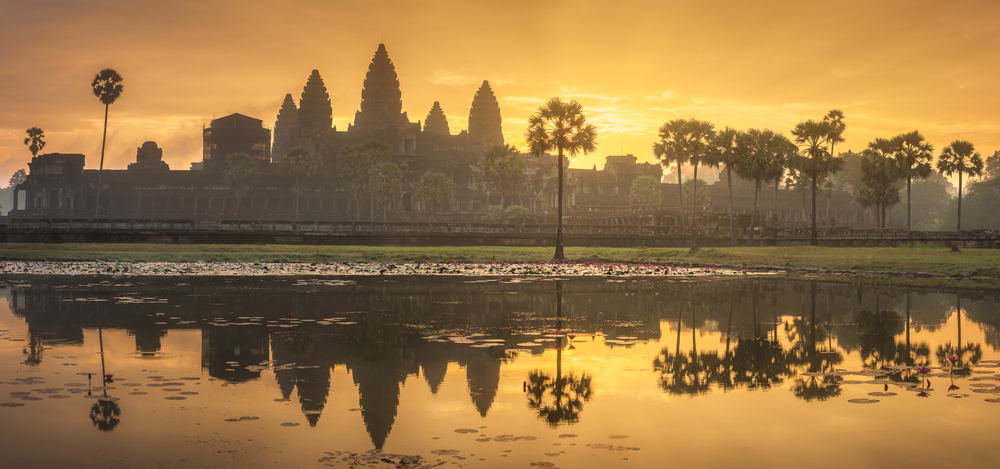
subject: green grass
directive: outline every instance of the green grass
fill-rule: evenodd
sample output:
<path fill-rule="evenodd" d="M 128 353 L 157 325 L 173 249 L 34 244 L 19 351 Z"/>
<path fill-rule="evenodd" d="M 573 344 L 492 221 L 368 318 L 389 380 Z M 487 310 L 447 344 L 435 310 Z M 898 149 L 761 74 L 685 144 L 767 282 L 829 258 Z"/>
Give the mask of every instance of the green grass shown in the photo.
<path fill-rule="evenodd" d="M 202 261 L 237 262 L 286 260 L 291 261 L 389 261 L 405 262 L 424 261 L 551 261 L 553 247 L 388 247 L 344 246 L 110 244 L 56 244 L 8 243 L 0 245 L 0 259 L 45 261 L 72 260 L 164 261 Z M 655 262 L 693 263 L 801 268 L 818 268 L 834 270 L 920 272 L 950 275 L 965 272 L 977 277 L 1000 277 L 1000 250 L 968 249 L 953 254 L 947 247 L 931 246 L 884 248 L 844 248 L 796 246 L 792 247 L 758 247 L 706 248 L 693 252 L 685 248 L 565 248 L 567 259 L 575 261 Z"/>

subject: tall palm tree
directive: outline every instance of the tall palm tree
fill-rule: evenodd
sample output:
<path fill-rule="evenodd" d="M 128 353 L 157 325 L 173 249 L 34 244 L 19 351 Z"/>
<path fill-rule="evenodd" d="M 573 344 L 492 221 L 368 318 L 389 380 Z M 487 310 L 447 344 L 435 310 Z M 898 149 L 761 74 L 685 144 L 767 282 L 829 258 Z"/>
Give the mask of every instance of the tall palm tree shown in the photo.
<path fill-rule="evenodd" d="M 101 157 L 98 176 L 97 193 L 94 215 L 95 219 L 98 215 L 100 204 L 101 180 L 103 169 L 103 163 L 105 150 L 107 125 L 109 106 L 119 98 L 123 91 L 122 78 L 118 72 L 110 68 L 105 68 L 95 75 L 92 85 L 94 95 L 98 97 L 101 103 L 105 104 L 106 108 L 102 141 Z"/>
<path fill-rule="evenodd" d="M 710 151 L 715 136 L 714 125 L 710 122 L 693 119 L 675 119 L 664 124 L 659 130 L 660 142 L 654 143 L 654 153 L 664 163 L 674 161 L 678 162 L 678 184 L 681 185 L 680 165 L 684 162 L 691 164 L 694 169 L 693 179 L 695 184 L 693 193 L 697 195 L 697 167 Z M 696 213 L 697 199 L 692 197 L 692 216 L 690 226 L 693 232 L 696 227 Z M 683 219 L 683 206 L 682 208 L 682 221 Z"/>
<path fill-rule="evenodd" d="M 981 175 L 984 167 L 984 163 L 979 153 L 975 151 L 973 144 L 967 141 L 956 140 L 949 145 L 943 148 L 936 167 L 941 174 L 951 177 L 954 173 L 958 173 L 959 178 L 958 193 L 958 207 L 957 232 L 961 232 L 961 212 L 962 190 L 963 174 L 968 174 L 973 177 Z"/>
<path fill-rule="evenodd" d="M 43 130 L 37 127 L 33 127 L 26 130 L 27 136 L 24 140 L 24 144 L 27 145 L 33 156 L 36 157 L 38 152 L 42 150 L 46 143 L 43 139 L 45 138 Z"/>
<path fill-rule="evenodd" d="M 727 127 L 717 133 L 709 151 L 703 161 L 705 165 L 717 167 L 724 165 L 726 170 L 729 194 L 729 225 L 731 246 L 736 246 L 736 235 L 734 223 L 732 179 L 733 175 L 732 168 L 736 161 L 738 156 L 738 142 L 737 137 L 739 132 L 729 127 Z"/>
<path fill-rule="evenodd" d="M 911 231 L 911 184 L 914 177 L 925 179 L 932 173 L 931 162 L 933 158 L 933 145 L 927 142 L 917 130 L 908 133 L 896 135 L 892 140 L 897 149 L 896 158 L 899 166 L 907 180 L 907 231 Z"/>
<path fill-rule="evenodd" d="M 553 259 L 559 260 L 565 259 L 563 251 L 563 231 L 562 227 L 564 172 L 564 152 L 574 156 L 580 153 L 587 154 L 596 150 L 596 127 L 587 123 L 580 104 L 575 99 L 566 103 L 557 97 L 551 99 L 539 108 L 537 113 L 529 117 L 525 138 L 530 150 L 536 157 L 554 149 L 557 150 L 558 158 L 557 162 L 558 172 L 556 245 Z"/>
<path fill-rule="evenodd" d="M 737 159 L 733 168 L 739 177 L 755 182 L 755 191 L 753 207 L 747 245 L 752 245 L 762 183 L 773 181 L 777 183 L 784 174 L 786 161 L 794 155 L 797 149 L 786 137 L 769 130 L 751 129 L 737 135 Z"/>
<path fill-rule="evenodd" d="M 829 125 L 829 132 L 827 136 L 827 140 L 830 145 L 830 154 L 835 156 L 834 145 L 837 143 L 842 143 L 846 140 L 841 136 L 846 128 L 846 125 L 843 121 L 844 115 L 842 111 L 833 108 L 822 120 Z"/>
<path fill-rule="evenodd" d="M 802 151 L 803 157 L 798 159 L 796 164 L 811 180 L 812 203 L 810 244 L 814 246 L 818 244 L 817 237 L 817 218 L 816 213 L 817 185 L 819 179 L 824 175 L 838 172 L 843 166 L 843 160 L 833 156 L 829 149 L 833 142 L 840 138 L 836 130 L 836 124 L 832 121 L 817 122 L 812 120 L 798 123 L 792 132 L 795 139 L 795 143 L 803 147 Z"/>

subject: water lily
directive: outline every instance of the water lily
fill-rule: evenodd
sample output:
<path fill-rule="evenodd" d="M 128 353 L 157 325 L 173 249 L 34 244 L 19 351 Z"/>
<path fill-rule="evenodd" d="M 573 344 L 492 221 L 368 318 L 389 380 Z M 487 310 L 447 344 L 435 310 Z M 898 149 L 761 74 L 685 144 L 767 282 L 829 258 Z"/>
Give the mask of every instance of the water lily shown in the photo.
<path fill-rule="evenodd" d="M 930 372 L 932 370 L 928 367 L 922 366 L 923 367 L 918 367 L 916 370 L 918 373 L 924 375 Z"/>
<path fill-rule="evenodd" d="M 952 365 L 956 364 L 959 360 L 960 359 L 956 356 L 949 356 L 948 358 Z"/>

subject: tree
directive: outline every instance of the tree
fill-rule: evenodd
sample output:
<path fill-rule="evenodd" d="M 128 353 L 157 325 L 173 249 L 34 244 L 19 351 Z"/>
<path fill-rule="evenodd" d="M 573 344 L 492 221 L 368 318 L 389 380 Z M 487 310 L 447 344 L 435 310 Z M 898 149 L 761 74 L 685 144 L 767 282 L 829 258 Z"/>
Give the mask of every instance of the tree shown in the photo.
<path fill-rule="evenodd" d="M 912 186 L 912 202 L 915 209 L 913 218 L 914 228 L 921 231 L 934 230 L 939 230 L 943 225 L 949 213 L 949 206 L 952 199 L 947 190 L 949 183 L 943 176 L 936 172 L 926 179 L 915 181 Z"/>
<path fill-rule="evenodd" d="M 833 156 L 829 148 L 837 141 L 842 141 L 841 135 L 843 128 L 833 120 L 818 122 L 809 120 L 797 124 L 792 133 L 795 138 L 795 143 L 802 146 L 802 157 L 795 160 L 793 164 L 805 173 L 811 180 L 812 203 L 810 244 L 814 246 L 818 244 L 817 237 L 816 200 L 818 180 L 826 175 L 838 172 L 844 165 L 844 161 Z"/>
<path fill-rule="evenodd" d="M 708 207 L 712 202 L 711 193 L 707 186 L 707 182 L 705 180 L 697 179 L 690 179 L 682 184 L 682 193 L 685 201 L 691 201 L 694 207 Z M 695 199 L 692 201 L 692 197 L 696 189 L 697 191 Z"/>
<path fill-rule="evenodd" d="M 504 220 L 505 216 L 504 209 L 499 205 L 489 205 L 485 214 L 482 218 L 485 221 L 492 223 L 498 223 Z"/>
<path fill-rule="evenodd" d="M 392 147 L 388 144 L 379 140 L 372 139 L 360 144 L 347 146 L 341 149 L 338 165 L 338 170 L 346 187 L 351 194 L 357 210 L 357 217 L 360 221 L 360 195 L 366 191 L 370 192 L 370 169 L 374 165 L 388 160 Z M 372 195 L 370 206 L 370 220 L 374 219 L 374 198 Z"/>
<path fill-rule="evenodd" d="M 694 120 L 677 119 L 665 123 L 659 130 L 660 142 L 654 143 L 654 153 L 665 166 L 670 162 L 676 162 L 678 170 L 678 185 L 681 186 L 680 165 L 684 162 L 691 164 L 694 169 L 693 179 L 697 181 L 697 169 L 702 160 L 709 154 L 715 135 L 714 126 L 711 122 Z M 690 226 L 692 230 L 696 228 L 695 201 L 692 199 L 692 217 Z M 682 204 L 682 222 L 683 220 L 683 202 Z"/>
<path fill-rule="evenodd" d="M 454 192 L 452 180 L 442 173 L 429 171 L 421 176 L 416 193 L 416 195 L 430 202 L 432 207 L 432 212 L 437 214 L 437 205 L 450 203 L 454 198 Z"/>
<path fill-rule="evenodd" d="M 36 157 L 39 151 L 43 149 L 46 143 L 44 140 L 44 131 L 37 127 L 33 127 L 26 130 L 27 136 L 24 140 L 24 144 L 27 145 L 33 156 Z"/>
<path fill-rule="evenodd" d="M 794 156 L 797 150 L 794 144 L 784 136 L 767 129 L 763 130 L 751 129 L 737 136 L 738 157 L 733 169 L 739 177 L 755 182 L 754 201 L 747 243 L 748 246 L 752 246 L 762 183 L 770 181 L 778 182 L 783 175 L 786 161 Z"/>
<path fill-rule="evenodd" d="M 386 161 L 375 164 L 369 169 L 369 186 L 373 197 L 378 203 L 382 204 L 383 210 L 383 221 L 386 220 L 388 206 L 392 199 L 400 192 L 402 184 L 402 174 L 398 166 L 394 163 Z"/>
<path fill-rule="evenodd" d="M 558 98 L 552 98 L 538 109 L 537 113 L 529 116 L 525 139 L 531 151 L 537 158 L 547 151 L 557 150 L 558 183 L 557 204 L 557 223 L 554 259 L 564 260 L 562 219 L 563 209 L 564 163 L 564 153 L 574 156 L 580 153 L 588 154 L 596 150 L 596 127 L 587 123 L 581 106 L 575 99 L 567 103 Z"/>
<path fill-rule="evenodd" d="M 895 157 L 902 174 L 906 179 L 907 183 L 907 231 L 911 231 L 911 204 L 912 182 L 913 177 L 924 179 L 930 175 L 932 170 L 931 165 L 933 158 L 933 146 L 927 142 L 917 130 L 894 137 L 892 141 L 896 151 Z"/>
<path fill-rule="evenodd" d="M 238 217 L 240 212 L 240 203 L 251 183 L 255 181 L 259 176 L 257 161 L 251 156 L 245 153 L 234 153 L 227 155 L 227 168 L 223 173 L 223 177 L 226 182 L 234 192 L 237 199 L 237 203 L 236 212 Z"/>
<path fill-rule="evenodd" d="M 655 177 L 646 175 L 637 177 L 631 182 L 629 193 L 629 203 L 633 205 L 659 205 L 662 198 L 661 184 Z"/>
<path fill-rule="evenodd" d="M 501 197 L 501 206 L 506 206 L 507 196 L 516 192 L 521 187 L 525 177 L 525 162 L 520 152 L 513 146 L 506 144 L 492 146 L 483 156 L 481 163 L 482 176 L 490 188 L 500 193 Z"/>
<path fill-rule="evenodd" d="M 298 221 L 299 217 L 299 208 L 300 198 L 305 188 L 305 184 L 307 180 L 315 175 L 317 168 L 316 161 L 309 151 L 301 146 L 297 146 L 288 151 L 287 155 L 280 161 L 279 166 L 282 174 L 292 180 L 291 191 L 295 198 L 295 220 Z"/>
<path fill-rule="evenodd" d="M 859 191 L 855 197 L 856 202 L 863 208 L 870 206 L 876 207 L 878 228 L 884 228 L 886 224 L 885 217 L 887 207 L 900 202 L 899 190 L 895 187 L 895 182 L 904 176 L 904 169 L 900 167 L 900 163 L 896 156 L 901 150 L 896 139 L 890 140 L 875 138 L 862 153 L 861 167 L 862 171 L 862 182 L 869 188 Z"/>
<path fill-rule="evenodd" d="M 943 148 L 938 160 L 937 167 L 939 172 L 950 177 L 957 172 L 959 177 L 958 192 L 957 231 L 961 233 L 961 212 L 963 175 L 980 176 L 984 167 L 984 163 L 979 153 L 975 151 L 973 144 L 967 141 L 957 140 Z"/>
<path fill-rule="evenodd" d="M 99 168 L 97 190 L 97 194 L 94 217 L 98 216 L 100 204 L 101 180 L 106 141 L 107 125 L 109 106 L 117 100 L 121 95 L 123 90 L 122 79 L 121 75 L 113 69 L 109 68 L 105 68 L 95 75 L 92 85 L 93 93 L 106 107 L 100 164 Z"/>
<path fill-rule="evenodd" d="M 506 208 L 504 212 L 504 216 L 508 219 L 520 219 L 522 228 L 525 222 L 525 218 L 530 212 L 526 207 L 519 205 L 511 205 Z"/>
<path fill-rule="evenodd" d="M 704 164 L 717 167 L 721 165 L 725 165 L 726 177 L 729 194 L 729 220 L 730 240 L 731 246 L 736 246 L 736 237 L 733 204 L 732 175 L 732 168 L 738 157 L 738 152 L 737 137 L 739 132 L 727 126 L 726 128 L 716 134 L 709 151 L 704 158 Z"/>
<path fill-rule="evenodd" d="M 985 166 L 984 170 L 983 175 L 986 179 L 993 179 L 1000 178 L 1000 150 L 996 150 L 994 154 L 988 157 L 985 162 Z"/>
<path fill-rule="evenodd" d="M 25 182 L 26 178 L 26 173 L 24 169 L 20 169 L 15 171 L 11 177 L 9 181 L 9 187 L 13 188 Z"/>

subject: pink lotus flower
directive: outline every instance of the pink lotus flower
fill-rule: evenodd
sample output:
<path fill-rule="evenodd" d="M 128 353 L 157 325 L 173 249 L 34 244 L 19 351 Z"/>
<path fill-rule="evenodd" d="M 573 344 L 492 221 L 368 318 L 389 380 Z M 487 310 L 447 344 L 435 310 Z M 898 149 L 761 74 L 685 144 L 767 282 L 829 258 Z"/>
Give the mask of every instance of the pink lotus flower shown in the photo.
<path fill-rule="evenodd" d="M 920 367 L 916 369 L 917 372 L 921 374 L 926 374 L 932 370 L 928 367 Z"/>
<path fill-rule="evenodd" d="M 953 365 L 959 361 L 959 358 L 956 356 L 949 356 L 948 358 L 949 360 Z"/>
<path fill-rule="evenodd" d="M 568 334 L 568 337 L 571 339 L 575 339 L 576 335 L 574 334 Z"/>
<path fill-rule="evenodd" d="M 954 391 L 960 389 L 960 387 L 953 384 L 952 385 L 948 387 L 950 388 L 947 390 L 952 391 Z"/>

